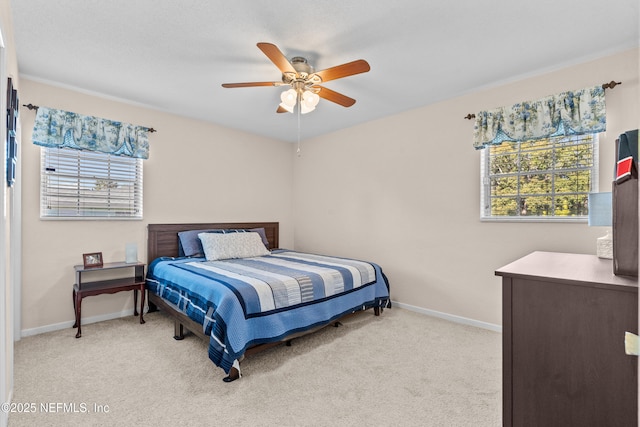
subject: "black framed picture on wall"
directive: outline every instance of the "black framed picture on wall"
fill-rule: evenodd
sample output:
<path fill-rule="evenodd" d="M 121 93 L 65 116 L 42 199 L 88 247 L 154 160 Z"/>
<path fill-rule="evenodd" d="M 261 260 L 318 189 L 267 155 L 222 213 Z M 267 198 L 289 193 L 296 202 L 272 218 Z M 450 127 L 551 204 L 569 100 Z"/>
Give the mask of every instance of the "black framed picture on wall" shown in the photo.
<path fill-rule="evenodd" d="M 8 78 L 7 89 L 7 110 L 6 117 L 7 125 L 5 146 L 6 152 L 6 177 L 7 185 L 11 187 L 15 183 L 15 179 L 17 156 L 17 145 L 16 138 L 17 122 L 19 111 L 19 103 L 17 91 L 13 86 L 13 82 L 11 78 Z"/>

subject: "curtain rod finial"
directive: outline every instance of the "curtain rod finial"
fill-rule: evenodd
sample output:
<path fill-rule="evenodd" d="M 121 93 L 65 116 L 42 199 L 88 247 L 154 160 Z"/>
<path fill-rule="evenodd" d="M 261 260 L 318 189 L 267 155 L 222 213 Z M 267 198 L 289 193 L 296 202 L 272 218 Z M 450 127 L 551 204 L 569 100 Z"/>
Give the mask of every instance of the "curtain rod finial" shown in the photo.
<path fill-rule="evenodd" d="M 464 117 L 465 119 L 470 120 L 476 117 L 475 114 L 469 113 L 468 115 Z"/>
<path fill-rule="evenodd" d="M 615 86 L 620 85 L 623 83 L 621 82 L 616 82 L 612 80 L 612 81 L 608 83 L 602 84 L 602 88 L 605 89 L 613 89 Z"/>
<path fill-rule="evenodd" d="M 39 107 L 36 105 L 34 105 L 30 103 L 28 104 L 24 104 L 22 105 L 30 110 L 38 110 Z"/>

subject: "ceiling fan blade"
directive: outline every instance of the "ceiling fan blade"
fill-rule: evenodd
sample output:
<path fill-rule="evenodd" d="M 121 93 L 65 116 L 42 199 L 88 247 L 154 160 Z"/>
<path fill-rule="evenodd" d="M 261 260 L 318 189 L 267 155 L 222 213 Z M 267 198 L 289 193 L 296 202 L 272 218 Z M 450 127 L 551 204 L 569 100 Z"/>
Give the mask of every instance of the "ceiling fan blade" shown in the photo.
<path fill-rule="evenodd" d="M 222 84 L 222 87 L 228 88 L 249 87 L 271 86 L 278 86 L 283 84 L 280 82 L 246 82 L 244 83 L 228 83 Z"/>
<path fill-rule="evenodd" d="M 290 112 L 284 108 L 280 106 L 279 105 L 276 111 L 278 113 L 285 113 Z"/>
<path fill-rule="evenodd" d="M 322 98 L 332 102 L 336 103 L 345 107 L 349 107 L 355 104 L 356 100 L 344 95 L 329 89 L 321 86 L 313 86 L 318 89 L 317 94 Z"/>
<path fill-rule="evenodd" d="M 282 73 L 292 73 L 297 74 L 297 72 L 289 61 L 276 45 L 269 43 L 260 42 L 262 43 L 257 43 L 258 48 L 275 64 Z"/>
<path fill-rule="evenodd" d="M 347 63 L 313 73 L 318 76 L 322 79 L 322 82 L 333 80 L 349 76 L 366 72 L 370 71 L 370 67 L 367 61 L 361 59 Z"/>

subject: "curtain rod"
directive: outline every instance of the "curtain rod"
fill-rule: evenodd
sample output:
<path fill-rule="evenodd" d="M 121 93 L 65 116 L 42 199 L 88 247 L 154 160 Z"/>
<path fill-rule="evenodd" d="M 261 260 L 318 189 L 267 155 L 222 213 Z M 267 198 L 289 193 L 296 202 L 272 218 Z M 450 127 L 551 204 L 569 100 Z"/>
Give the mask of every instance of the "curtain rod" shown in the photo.
<path fill-rule="evenodd" d="M 39 106 L 28 103 L 30 104 L 23 104 L 23 107 L 25 107 L 30 110 L 38 110 Z M 153 128 L 147 128 L 148 132 L 155 133 L 153 132 L 158 132 Z"/>
<path fill-rule="evenodd" d="M 616 82 L 612 80 L 611 82 L 607 83 L 605 83 L 601 85 L 603 89 L 613 89 L 615 86 L 620 85 L 623 83 L 621 82 Z M 468 114 L 468 115 L 464 117 L 465 119 L 470 120 L 475 118 L 476 116 L 475 114 L 471 113 Z"/>

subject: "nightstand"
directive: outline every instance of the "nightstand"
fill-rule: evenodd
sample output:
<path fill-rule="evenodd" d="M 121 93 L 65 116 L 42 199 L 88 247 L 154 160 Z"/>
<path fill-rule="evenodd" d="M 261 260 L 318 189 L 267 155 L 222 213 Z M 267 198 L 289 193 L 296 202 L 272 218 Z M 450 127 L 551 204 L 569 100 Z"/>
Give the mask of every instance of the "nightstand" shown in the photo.
<path fill-rule="evenodd" d="M 74 265 L 76 281 L 73 287 L 73 300 L 75 315 L 75 323 L 73 327 L 77 329 L 76 339 L 81 337 L 81 307 L 82 299 L 85 297 L 103 294 L 111 294 L 123 291 L 134 290 L 134 316 L 138 316 L 137 291 L 141 291 L 140 315 L 140 323 L 144 324 L 143 314 L 145 301 L 145 268 L 146 264 L 138 262 L 134 263 L 116 262 L 111 262 L 99 267 L 86 268 L 82 265 Z"/>

